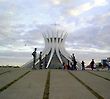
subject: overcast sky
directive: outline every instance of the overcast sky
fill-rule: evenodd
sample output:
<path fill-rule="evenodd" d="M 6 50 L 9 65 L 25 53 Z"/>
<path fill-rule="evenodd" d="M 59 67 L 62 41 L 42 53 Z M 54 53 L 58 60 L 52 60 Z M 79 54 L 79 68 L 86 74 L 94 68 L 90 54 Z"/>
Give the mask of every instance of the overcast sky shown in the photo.
<path fill-rule="evenodd" d="M 57 24 L 58 29 L 59 27 L 66 32 L 68 32 L 68 36 L 66 40 L 65 45 L 66 50 L 70 53 L 75 53 L 76 58 L 80 61 L 85 60 L 87 64 L 93 57 L 96 61 L 100 61 L 103 57 L 104 58 L 110 57 L 110 0 L 0 0 L 0 65 L 7 65 L 5 64 L 14 65 L 21 65 L 31 59 L 32 59 L 32 55 L 31 54 L 34 48 L 37 47 L 37 52 L 42 51 L 45 45 L 42 35 L 42 32 L 46 33 L 51 30 L 51 27 L 55 24 Z"/>

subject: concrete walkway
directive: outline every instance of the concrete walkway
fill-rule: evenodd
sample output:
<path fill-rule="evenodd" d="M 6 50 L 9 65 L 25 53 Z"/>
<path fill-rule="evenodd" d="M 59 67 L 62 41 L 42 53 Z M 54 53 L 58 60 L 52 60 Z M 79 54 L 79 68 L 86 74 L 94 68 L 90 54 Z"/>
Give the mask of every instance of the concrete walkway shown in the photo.
<path fill-rule="evenodd" d="M 110 79 L 110 72 L 106 71 L 92 71 L 92 73 L 94 73 L 103 77 Z"/>
<path fill-rule="evenodd" d="M 0 75 L 0 88 L 1 88 L 14 80 L 21 75 L 28 71 L 29 70 L 16 69 L 18 70 L 11 70 L 11 71 L 4 74 Z"/>
<path fill-rule="evenodd" d="M 7 89 L 0 94 L 0 99 L 42 99 L 45 86 L 46 79 L 47 73 L 48 72 L 43 70 L 41 71 L 33 71 L 29 73 L 24 77 L 22 78 Z"/>
<path fill-rule="evenodd" d="M 12 69 L 11 72 L 3 73 L 5 74 L 0 75 L 0 99 L 109 99 L 110 97 L 110 81 L 103 78 L 96 76 L 99 75 L 109 79 L 110 77 L 110 72 L 106 71 L 102 72 L 103 71 L 89 71 L 98 75 L 94 75 L 86 71 L 75 71 L 59 70 L 51 69 L 50 72 L 50 76 L 48 76 L 49 70 L 35 70 L 23 69 L 19 68 L 21 69 Z M 45 94 L 50 98 L 42 98 L 45 96 L 46 96 Z M 4 71 L 4 69 L 0 69 L 0 72 Z M 49 83 L 46 83 L 48 79 L 49 79 Z M 49 92 L 45 93 L 44 94 L 45 91 L 46 90 Z M 101 96 L 101 98 L 98 98 L 98 96 Z M 47 90 L 46 88 L 47 88 L 49 89 Z M 8 70 L 7 68 L 6 70 Z M 47 87 L 45 86 L 49 86 Z M 29 71 L 31 72 L 28 72 Z M 11 83 L 12 82 L 14 83 Z M 1 90 L 2 89 L 4 90 Z"/>
<path fill-rule="evenodd" d="M 74 78 L 70 75 L 69 74 L 67 71 L 64 71 L 60 70 L 62 71 L 53 70 L 52 72 L 51 70 L 51 74 L 50 89 L 50 99 L 74 99 L 72 98 L 77 99 L 96 99 L 96 97 L 91 93 L 86 88 L 79 83 L 81 82 L 79 82 Z"/>
<path fill-rule="evenodd" d="M 86 72 L 79 71 L 75 71 L 77 72 L 71 72 L 75 75 L 85 83 L 89 86 L 95 91 L 100 94 L 100 95 L 104 97 L 104 99 L 109 99 L 110 97 L 110 81 L 108 81 L 104 79 L 93 75 L 85 71 Z"/>

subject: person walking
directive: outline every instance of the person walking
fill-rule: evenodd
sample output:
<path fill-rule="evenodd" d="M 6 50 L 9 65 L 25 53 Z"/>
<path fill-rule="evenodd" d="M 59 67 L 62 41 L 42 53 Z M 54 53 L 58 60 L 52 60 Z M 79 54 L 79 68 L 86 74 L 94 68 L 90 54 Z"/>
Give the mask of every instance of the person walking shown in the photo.
<path fill-rule="evenodd" d="M 47 55 L 46 53 L 44 60 L 44 67 L 46 70 L 47 62 Z"/>
<path fill-rule="evenodd" d="M 73 53 L 71 57 L 74 68 L 73 66 L 73 68 L 74 70 L 78 70 L 77 69 L 76 67 L 77 63 L 74 53 Z"/>
<path fill-rule="evenodd" d="M 43 62 L 42 61 L 42 52 L 40 52 L 39 59 L 39 69 L 42 69 Z"/>
<path fill-rule="evenodd" d="M 71 63 L 71 70 L 74 70 L 74 66 L 72 62 Z"/>
<path fill-rule="evenodd" d="M 77 61 L 75 60 L 73 61 L 74 65 L 74 70 L 77 70 L 76 64 L 77 66 Z"/>
<path fill-rule="evenodd" d="M 67 64 L 63 62 L 64 70 L 68 70 L 68 65 Z"/>
<path fill-rule="evenodd" d="M 94 65 L 95 63 L 93 58 L 90 64 L 92 71 L 94 69 Z"/>
<path fill-rule="evenodd" d="M 82 64 L 82 70 L 85 70 L 85 62 L 83 60 L 81 64 Z"/>
<path fill-rule="evenodd" d="M 65 62 L 63 62 L 63 69 L 65 69 Z"/>
<path fill-rule="evenodd" d="M 37 69 L 35 68 L 36 58 L 36 52 L 37 48 L 35 48 L 33 54 L 32 52 L 33 60 L 33 65 L 32 69 Z"/>
<path fill-rule="evenodd" d="M 75 57 L 74 52 L 71 57 L 72 61 L 76 60 Z"/>

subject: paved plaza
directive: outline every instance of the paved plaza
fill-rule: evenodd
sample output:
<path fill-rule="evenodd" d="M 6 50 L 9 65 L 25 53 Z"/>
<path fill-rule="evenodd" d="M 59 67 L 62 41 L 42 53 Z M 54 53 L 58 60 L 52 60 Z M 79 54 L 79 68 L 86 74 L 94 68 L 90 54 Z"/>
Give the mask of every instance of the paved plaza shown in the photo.
<path fill-rule="evenodd" d="M 22 68 L 0 68 L 0 99 L 110 99 L 110 71 L 93 71 L 89 70 L 85 71 L 76 71 L 52 69 L 34 70 Z"/>

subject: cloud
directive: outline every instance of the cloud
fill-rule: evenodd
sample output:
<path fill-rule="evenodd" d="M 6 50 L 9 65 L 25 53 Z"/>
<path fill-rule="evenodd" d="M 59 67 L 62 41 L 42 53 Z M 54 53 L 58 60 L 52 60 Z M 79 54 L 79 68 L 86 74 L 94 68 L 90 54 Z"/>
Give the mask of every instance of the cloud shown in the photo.
<path fill-rule="evenodd" d="M 94 2 L 94 6 L 104 6 L 108 4 L 107 0 L 93 0 Z"/>
<path fill-rule="evenodd" d="M 54 5 L 59 5 L 61 2 L 61 0 L 51 0 Z"/>
<path fill-rule="evenodd" d="M 68 32 L 68 36 L 67 37 L 65 46 L 70 54 L 74 52 L 78 59 L 83 59 L 88 60 L 92 58 L 98 59 L 98 60 L 104 57 L 110 56 L 110 51 L 109 53 L 110 48 L 109 46 L 110 42 L 109 38 L 110 38 L 109 32 L 110 22 L 109 1 L 105 0 L 52 0 L 41 0 L 39 1 L 33 0 L 33 2 L 25 0 L 22 0 L 10 1 L 4 0 L 8 2 L 1 3 L 0 10 L 0 55 L 1 63 L 3 63 L 3 59 L 7 61 L 7 63 L 9 58 L 10 58 L 9 63 L 11 63 L 11 58 L 13 64 L 13 58 L 16 58 L 19 62 L 20 64 L 20 58 L 26 62 L 25 58 L 27 61 L 32 58 L 31 53 L 36 46 L 38 48 L 38 52 L 43 50 L 45 44 L 43 38 L 42 33 L 51 35 L 52 31 L 56 36 L 56 31 L 59 32 L 59 36 L 64 30 L 64 32 Z M 56 23 L 56 28 L 55 26 Z"/>
<path fill-rule="evenodd" d="M 81 52 L 79 54 L 88 53 L 91 57 L 93 53 L 94 55 L 95 53 L 100 54 L 99 56 L 105 57 L 106 55 L 106 57 L 110 55 L 110 45 L 109 47 L 110 42 L 109 37 L 110 39 L 110 27 L 109 29 L 110 25 L 110 21 L 109 16 L 110 16 L 109 12 L 102 15 L 99 15 L 91 17 L 89 18 L 91 19 L 88 19 L 88 15 L 86 18 L 82 18 L 76 19 L 78 20 L 77 25 L 75 23 L 75 25 L 77 29 L 73 29 L 75 30 L 70 32 L 72 33 L 69 35 L 68 36 L 67 41 L 65 45 L 68 47 L 65 47 L 69 49 L 66 49 L 70 52 L 76 51 L 75 52 L 79 57 L 78 53 L 76 52 Z M 81 20 L 83 19 L 83 21 Z M 80 28 L 77 28 L 78 27 Z"/>
<path fill-rule="evenodd" d="M 7 0 L 0 0 L 0 2 L 5 2 Z"/>
<path fill-rule="evenodd" d="M 65 4 L 72 2 L 72 0 L 50 0 L 53 5 L 58 5 L 56 6 L 60 5 Z"/>
<path fill-rule="evenodd" d="M 70 34 L 67 41 L 73 43 L 73 44 L 76 43 L 77 44 L 75 48 L 77 48 L 79 46 L 83 48 L 83 47 L 86 48 L 84 47 L 91 48 L 95 48 L 105 50 L 105 49 L 109 50 L 110 48 L 109 46 L 106 46 L 110 43 L 109 38 L 110 38 L 109 33 L 110 29 L 108 27 L 110 26 L 105 26 L 102 31 L 101 29 L 100 31 L 100 27 L 99 27 L 89 26 L 91 27 L 82 28 L 78 30 L 77 30 Z"/>
<path fill-rule="evenodd" d="M 104 6 L 108 5 L 108 4 L 107 0 L 94 0 L 94 2 L 87 2 L 78 6 L 79 7 L 72 8 L 67 11 L 68 14 L 72 16 L 78 16 L 96 7 Z"/>
<path fill-rule="evenodd" d="M 87 11 L 93 8 L 91 5 L 91 3 L 87 2 L 89 3 L 86 3 L 76 8 L 75 8 L 68 10 L 68 13 L 73 16 L 78 16 L 86 11 Z"/>
<path fill-rule="evenodd" d="M 94 19 L 88 20 L 88 23 L 91 23 L 97 26 L 99 26 L 103 27 L 105 25 L 110 24 L 110 18 L 109 20 L 110 14 L 110 12 L 106 13 L 105 13 L 101 15 L 97 15 L 92 18 Z"/>

